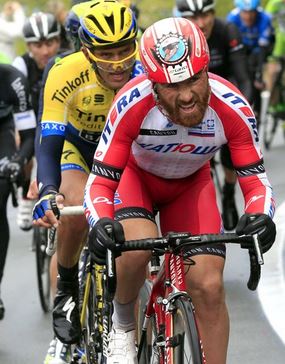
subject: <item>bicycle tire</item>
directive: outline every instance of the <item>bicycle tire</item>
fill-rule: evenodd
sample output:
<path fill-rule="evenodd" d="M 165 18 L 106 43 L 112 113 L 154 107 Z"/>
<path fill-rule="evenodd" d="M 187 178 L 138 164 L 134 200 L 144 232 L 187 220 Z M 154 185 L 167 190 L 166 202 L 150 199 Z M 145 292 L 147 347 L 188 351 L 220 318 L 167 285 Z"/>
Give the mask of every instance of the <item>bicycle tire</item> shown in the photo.
<path fill-rule="evenodd" d="M 103 355 L 103 340 L 102 336 L 103 332 L 103 314 L 102 299 L 103 291 L 99 292 L 97 288 L 96 278 L 96 269 L 89 271 L 90 260 L 86 257 L 84 271 L 80 278 L 80 300 L 81 312 L 84 302 L 84 295 L 88 296 L 86 304 L 85 318 L 82 324 L 82 341 L 81 346 L 84 348 L 86 364 L 104 364 L 106 361 Z"/>
<path fill-rule="evenodd" d="M 45 250 L 47 245 L 48 233 L 47 229 L 38 226 L 34 226 L 33 231 L 33 246 L 35 247 L 36 259 L 36 271 L 37 275 L 38 289 L 40 301 L 41 306 L 44 312 L 46 313 L 50 311 L 52 306 L 52 302 L 50 282 L 50 276 L 49 272 L 50 264 L 51 257 L 47 255 Z"/>
<path fill-rule="evenodd" d="M 143 344 L 141 349 L 141 353 L 140 357 L 139 364 L 149 364 L 152 353 L 151 334 L 150 335 L 151 330 L 149 329 L 147 334 L 149 338 L 142 339 L 142 330 L 145 313 L 146 306 L 149 299 L 152 287 L 151 281 L 147 279 L 144 283 L 140 290 L 137 302 L 137 342 L 139 343 L 143 340 Z"/>
<path fill-rule="evenodd" d="M 263 127 L 263 140 L 265 149 L 268 150 L 270 149 L 275 135 L 278 124 L 278 117 L 275 116 L 270 113 L 267 113 L 265 117 L 265 119 Z"/>
<path fill-rule="evenodd" d="M 97 336 L 95 330 L 95 323 L 96 319 L 95 312 L 95 293 L 96 291 L 95 286 L 94 277 L 91 276 L 90 288 L 88 298 L 87 308 L 86 313 L 85 324 L 83 328 L 84 346 L 86 358 L 86 364 L 99 364 L 98 354 L 96 346 L 98 343 Z"/>
<path fill-rule="evenodd" d="M 195 319 L 194 315 L 193 306 L 189 298 L 182 296 L 175 298 L 173 304 L 174 310 L 172 315 L 173 333 L 173 338 L 174 342 L 173 351 L 174 364 L 202 364 L 205 362 L 202 350 Z"/>

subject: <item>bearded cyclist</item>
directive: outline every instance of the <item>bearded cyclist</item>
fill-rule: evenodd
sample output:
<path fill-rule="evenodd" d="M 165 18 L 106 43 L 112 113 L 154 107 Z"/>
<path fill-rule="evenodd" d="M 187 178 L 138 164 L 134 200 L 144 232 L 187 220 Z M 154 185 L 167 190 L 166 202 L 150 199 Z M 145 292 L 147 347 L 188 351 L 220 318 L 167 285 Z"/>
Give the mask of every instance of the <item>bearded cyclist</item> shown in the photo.
<path fill-rule="evenodd" d="M 244 48 L 239 30 L 235 25 L 215 16 L 215 0 L 176 0 L 176 4 L 178 12 L 181 16 L 193 21 L 200 27 L 206 37 L 210 52 L 210 59 L 209 70 L 227 79 L 234 80 L 240 89 L 250 102 L 252 99 L 252 86 L 250 80 Z M 229 151 L 228 146 L 223 146 L 221 152 L 221 160 L 225 175 L 222 198 L 222 212 L 224 227 L 228 230 L 234 229 L 238 221 L 238 213 L 235 201 L 235 196 L 236 174 L 233 168 Z"/>
<path fill-rule="evenodd" d="M 210 171 L 210 160 L 223 144 L 228 144 L 245 202 L 245 212 L 238 222 L 237 233 L 259 234 L 263 252 L 271 248 L 275 238 L 276 230 L 273 220 L 274 204 L 271 185 L 267 179 L 258 140 L 258 136 L 254 114 L 247 100 L 235 86 L 223 78 L 207 72 L 209 63 L 209 53 L 206 40 L 200 28 L 185 18 L 168 18 L 157 22 L 145 30 L 140 43 L 140 55 L 146 74 L 130 81 L 118 94 L 112 106 L 94 158 L 93 167 L 86 186 L 85 201 L 86 216 L 92 228 L 89 241 L 89 249 L 99 259 L 106 260 L 106 247 L 113 249 L 115 245 L 106 232 L 107 225 L 111 225 L 116 243 L 122 243 L 126 240 L 157 237 L 158 231 L 154 216 L 154 205 L 159 211 L 161 233 L 187 231 L 195 234 L 220 232 L 222 223 L 216 201 L 215 190 Z M 223 279 L 225 245 L 219 245 L 214 249 L 207 247 L 194 251 L 191 258 L 196 263 L 191 268 L 191 274 L 186 273 L 186 280 L 192 297 L 207 363 L 212 364 L 225 364 L 229 334 L 229 320 L 226 306 Z M 118 283 L 114 302 L 113 327 L 110 337 L 107 364 L 137 364 L 135 344 L 135 321 L 134 308 L 139 290 L 145 279 L 145 272 L 151 252 L 125 252 L 117 260 Z"/>
<path fill-rule="evenodd" d="M 84 217 L 63 217 L 59 225 L 55 212 L 57 211 L 56 205 L 81 205 L 83 201 L 84 187 L 91 169 L 93 156 L 98 144 L 112 100 L 120 88 L 129 80 L 142 72 L 141 64 L 137 59 L 137 24 L 133 12 L 127 7 L 113 0 L 94 3 L 80 19 L 79 35 L 82 45 L 82 51 L 68 56 L 57 62 L 49 72 L 44 91 L 43 112 L 41 120 L 42 132 L 37 154 L 38 168 L 37 178 L 40 198 L 33 211 L 34 222 L 38 225 L 47 227 L 54 226 L 58 227 L 58 239 L 57 248 L 58 270 L 57 292 L 54 303 L 53 318 L 53 325 L 56 336 L 65 344 L 77 343 L 81 335 L 78 302 L 78 261 L 84 239 L 89 228 Z M 69 317 L 63 308 L 68 303 L 74 306 Z"/>

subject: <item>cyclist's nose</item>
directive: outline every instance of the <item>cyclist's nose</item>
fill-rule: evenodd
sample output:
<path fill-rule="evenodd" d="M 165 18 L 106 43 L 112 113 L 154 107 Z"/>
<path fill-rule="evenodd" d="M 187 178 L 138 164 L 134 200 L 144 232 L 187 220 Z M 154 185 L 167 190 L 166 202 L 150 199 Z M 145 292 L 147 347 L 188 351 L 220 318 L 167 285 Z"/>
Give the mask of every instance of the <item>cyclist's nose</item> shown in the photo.
<path fill-rule="evenodd" d="M 194 23 L 195 21 L 195 24 L 202 30 L 203 34 L 206 26 L 206 23 L 203 17 L 199 16 L 198 15 L 195 19 Z"/>
<path fill-rule="evenodd" d="M 119 72 L 124 70 L 124 65 L 121 61 L 121 63 L 112 63 L 111 65 L 111 69 L 115 72 Z"/>
<path fill-rule="evenodd" d="M 187 103 L 192 101 L 193 97 L 193 93 L 191 87 L 187 86 L 182 87 L 179 89 L 179 93 L 178 97 L 179 101 L 184 102 L 182 103 Z"/>

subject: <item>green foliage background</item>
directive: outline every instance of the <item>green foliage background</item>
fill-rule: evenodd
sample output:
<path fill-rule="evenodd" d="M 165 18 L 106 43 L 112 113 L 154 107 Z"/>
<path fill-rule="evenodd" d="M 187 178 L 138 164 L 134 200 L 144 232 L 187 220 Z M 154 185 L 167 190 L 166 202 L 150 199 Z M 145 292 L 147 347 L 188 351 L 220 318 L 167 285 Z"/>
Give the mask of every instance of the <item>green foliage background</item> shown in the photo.
<path fill-rule="evenodd" d="M 137 4 L 137 5 L 141 11 L 141 15 L 139 20 L 142 27 L 144 27 L 149 25 L 155 21 L 164 17 L 171 16 L 173 7 L 175 3 L 175 0 L 133 0 L 133 3 Z M 19 0 L 25 7 L 27 14 L 29 14 L 34 10 L 45 10 L 45 5 L 48 1 L 40 0 Z M 223 16 L 227 14 L 227 12 L 233 8 L 233 0 L 217 0 L 216 11 L 218 16 Z M 69 0 L 62 0 L 66 5 L 69 9 L 71 3 Z M 6 2 L 4 0 L 0 0 L 0 6 Z M 266 4 L 266 0 L 262 0 L 262 5 Z"/>
<path fill-rule="evenodd" d="M 140 10 L 140 14 L 139 21 L 140 26 L 144 28 L 151 24 L 157 20 L 167 17 L 172 15 L 172 9 L 175 3 L 175 0 L 133 0 L 132 2 L 136 4 Z M 25 8 L 27 15 L 30 15 L 33 11 L 38 10 L 45 10 L 46 5 L 48 1 L 40 0 L 18 0 Z M 216 12 L 218 16 L 224 17 L 234 6 L 234 0 L 216 0 Z M 71 5 L 71 0 L 57 0 L 59 1 L 63 1 L 68 9 Z M 4 0 L 0 0 L 0 9 L 5 2 Z M 263 6 L 266 4 L 267 0 L 262 0 L 261 2 Z M 21 43 L 18 48 L 20 53 L 22 50 L 22 44 Z"/>

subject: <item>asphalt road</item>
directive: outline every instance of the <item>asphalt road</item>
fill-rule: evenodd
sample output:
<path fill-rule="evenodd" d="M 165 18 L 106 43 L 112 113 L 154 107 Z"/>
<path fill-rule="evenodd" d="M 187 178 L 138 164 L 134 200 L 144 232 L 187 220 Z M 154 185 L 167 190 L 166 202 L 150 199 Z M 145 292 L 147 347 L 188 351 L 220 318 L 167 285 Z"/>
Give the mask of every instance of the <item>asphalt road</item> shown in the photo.
<path fill-rule="evenodd" d="M 285 219 L 281 218 L 279 222 L 279 243 L 270 254 L 265 256 L 265 265 L 261 282 L 261 288 L 256 292 L 249 291 L 246 286 L 249 269 L 247 252 L 243 251 L 237 247 L 231 247 L 228 251 L 225 274 L 225 280 L 227 299 L 231 322 L 231 329 L 228 356 L 228 364 L 283 364 L 285 356 L 285 301 L 284 274 L 281 266 L 285 267 L 282 241 L 285 235 L 282 235 L 282 220 L 285 225 Z M 1 295 L 5 303 L 6 309 L 5 319 L 0 322 L 0 364 L 38 364 L 42 363 L 52 335 L 50 314 L 43 314 L 39 303 L 36 280 L 35 254 L 30 251 L 31 243 L 31 232 L 26 233 L 19 230 L 15 222 L 16 210 L 9 206 L 9 215 L 11 230 L 11 238 L 5 274 L 1 290 Z M 264 152 L 265 163 L 269 177 L 274 188 L 278 207 L 285 199 L 285 178 L 284 167 L 285 145 L 280 133 L 270 152 Z M 239 208 L 242 212 L 242 199 L 238 191 Z M 273 271 L 279 264 L 281 268 L 278 272 Z M 279 288 L 274 290 L 274 286 Z"/>

